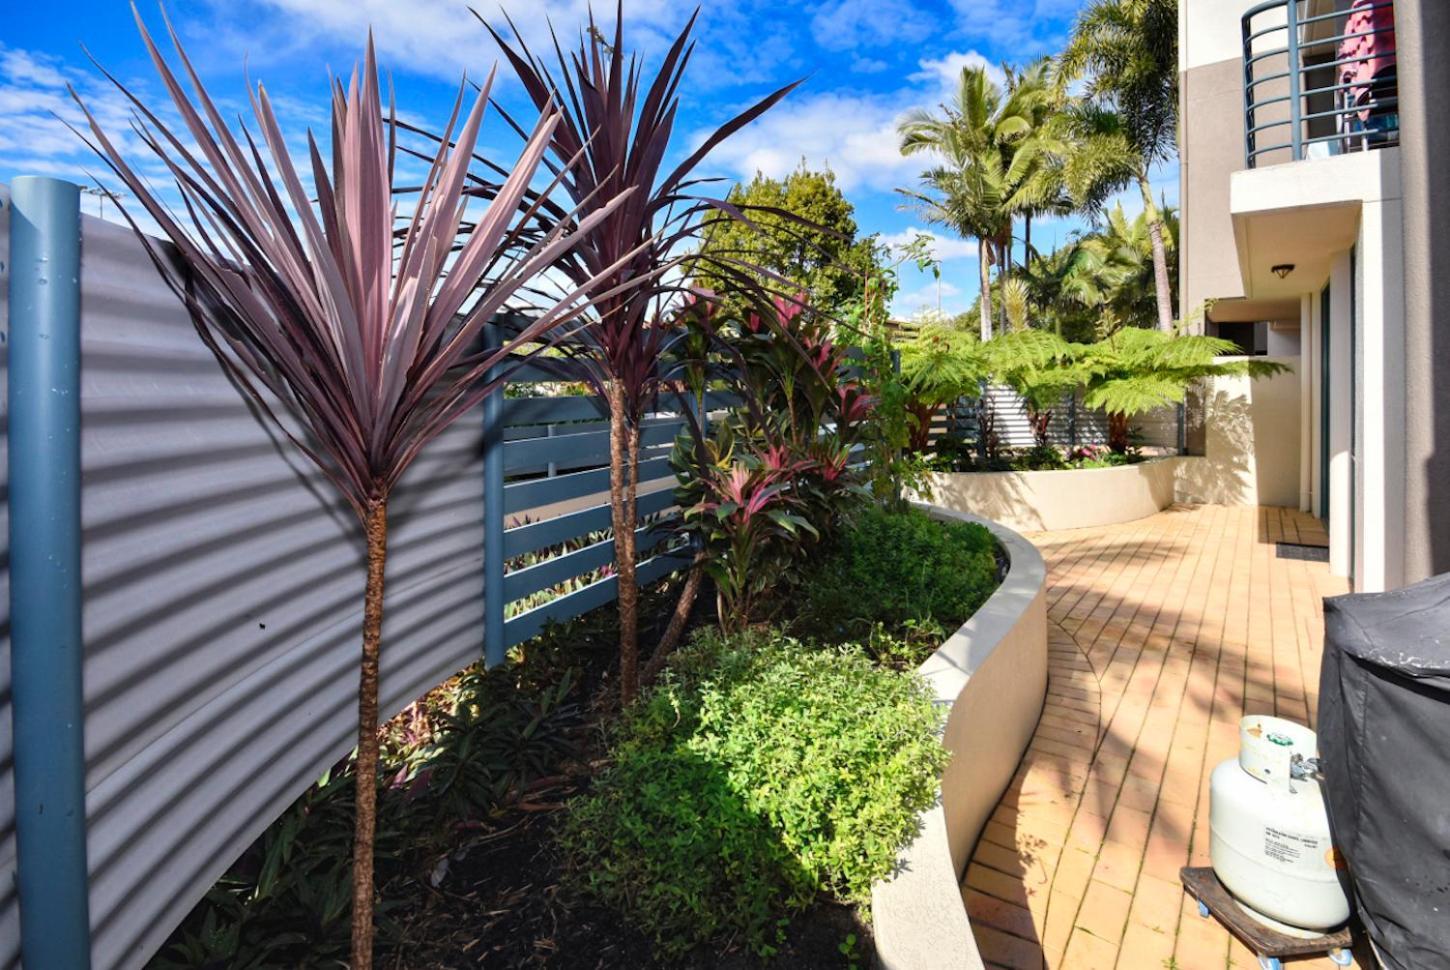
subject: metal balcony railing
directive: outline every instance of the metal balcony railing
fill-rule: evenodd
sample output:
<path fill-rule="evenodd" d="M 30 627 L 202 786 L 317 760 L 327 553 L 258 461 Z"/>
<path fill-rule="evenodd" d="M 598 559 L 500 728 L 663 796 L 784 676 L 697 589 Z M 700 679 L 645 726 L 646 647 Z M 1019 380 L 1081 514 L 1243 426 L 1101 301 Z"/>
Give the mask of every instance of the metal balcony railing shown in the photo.
<path fill-rule="evenodd" d="M 1247 167 L 1382 148 L 1399 144 L 1399 130 L 1393 0 L 1270 0 L 1248 10 L 1242 17 L 1245 120 L 1245 155 Z"/>

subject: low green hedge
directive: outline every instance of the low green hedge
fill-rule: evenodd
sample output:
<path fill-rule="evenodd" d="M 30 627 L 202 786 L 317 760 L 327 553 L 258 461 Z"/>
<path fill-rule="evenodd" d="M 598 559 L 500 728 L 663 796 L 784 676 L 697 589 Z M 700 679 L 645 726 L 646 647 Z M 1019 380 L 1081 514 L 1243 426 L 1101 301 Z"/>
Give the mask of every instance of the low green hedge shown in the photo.
<path fill-rule="evenodd" d="M 868 638 L 882 631 L 897 636 L 925 632 L 933 649 L 942 634 L 963 623 L 987 600 L 998 585 L 997 542 L 988 529 L 974 523 L 940 522 L 913 508 L 895 510 L 873 506 L 862 511 L 836 539 L 803 580 L 800 622 L 803 630 L 818 639 Z"/>
<path fill-rule="evenodd" d="M 731 638 L 707 631 L 674 659 L 662 683 L 626 714 L 611 743 L 612 766 L 598 778 L 592 793 L 573 802 L 561 837 L 578 882 L 651 935 L 667 957 L 709 940 L 730 937 L 765 955 L 773 951 L 787 914 L 803 909 L 822 891 L 849 902 L 867 903 L 872 882 L 890 874 L 900 851 L 917 832 L 917 815 L 933 803 L 946 755 L 935 736 L 940 717 L 918 677 L 874 665 L 860 647 L 815 648 L 772 631 L 751 631 Z"/>

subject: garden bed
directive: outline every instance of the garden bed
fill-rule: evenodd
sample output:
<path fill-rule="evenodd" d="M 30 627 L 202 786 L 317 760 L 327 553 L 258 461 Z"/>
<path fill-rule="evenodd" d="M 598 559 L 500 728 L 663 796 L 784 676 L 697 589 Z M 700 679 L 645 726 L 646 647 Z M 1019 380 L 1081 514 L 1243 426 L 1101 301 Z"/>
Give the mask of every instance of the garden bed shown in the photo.
<path fill-rule="evenodd" d="M 1184 457 L 1168 456 L 1114 466 L 1059 470 L 980 472 L 935 472 L 928 474 L 932 503 L 946 509 L 981 516 L 1015 530 L 1027 532 L 1085 528 L 1131 521 L 1161 512 L 1175 501 L 1175 485 Z"/>
<path fill-rule="evenodd" d="M 614 700 L 615 618 L 612 606 L 545 633 L 499 669 L 466 671 L 390 724 L 385 734 L 378 837 L 378 967 L 479 967 L 642 968 L 854 967 L 868 965 L 874 944 L 861 910 L 874 880 L 888 873 L 934 796 L 945 756 L 932 737 L 938 720 L 932 692 L 911 672 L 958 622 L 995 595 L 1001 549 L 980 526 L 869 511 L 789 589 L 775 591 L 769 621 L 729 635 L 717 632 L 712 597 L 701 597 L 691 623 L 699 633 L 670 663 L 659 685 L 621 715 Z M 330 967 L 346 957 L 352 777 L 346 761 L 280 818 L 184 922 L 153 967 Z M 643 604 L 641 642 L 657 642 L 677 593 L 677 579 L 648 593 Z"/>
<path fill-rule="evenodd" d="M 941 737 L 951 759 L 942 777 L 939 802 L 921 815 L 921 833 L 903 853 L 896 873 L 872 889 L 873 924 L 878 962 L 888 970 L 975 970 L 982 967 L 961 894 L 960 878 L 984 825 L 1016 770 L 1037 725 L 1047 688 L 1047 641 L 1044 561 L 1031 543 L 997 523 L 983 522 L 996 535 L 1010 563 L 1005 577 L 990 599 L 918 667 L 938 706 L 949 711 Z M 932 507 L 933 516 L 955 521 L 983 521 L 960 513 Z"/>

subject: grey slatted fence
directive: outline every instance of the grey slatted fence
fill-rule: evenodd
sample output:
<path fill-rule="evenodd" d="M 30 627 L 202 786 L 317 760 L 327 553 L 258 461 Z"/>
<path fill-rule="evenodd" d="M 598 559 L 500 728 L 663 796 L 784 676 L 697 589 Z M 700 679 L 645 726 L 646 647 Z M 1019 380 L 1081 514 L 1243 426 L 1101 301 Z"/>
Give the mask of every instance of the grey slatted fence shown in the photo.
<path fill-rule="evenodd" d="M 1054 409 L 1049 425 L 1049 442 L 1064 447 L 1105 444 L 1107 437 L 1107 419 L 1103 412 L 1085 408 L 1078 393 L 1075 408 L 1066 399 Z M 994 430 L 1005 448 L 1030 448 L 1035 442 L 1025 405 L 1021 398 L 1007 386 L 993 385 L 988 388 L 987 398 L 995 417 Z M 1179 418 L 1177 408 L 1168 407 L 1135 416 L 1130 423 L 1133 443 L 1150 450 L 1177 451 L 1179 447 Z M 976 402 L 963 401 L 942 410 L 933 423 L 933 439 L 948 434 L 960 435 L 970 440 L 976 440 Z"/>
<path fill-rule="evenodd" d="M 98 970 L 139 968 L 245 847 L 354 743 L 356 674 L 364 574 L 360 531 L 320 475 L 256 418 L 198 339 L 182 308 L 127 229 L 84 217 L 82 268 L 82 415 L 85 761 L 93 961 Z M 486 611 L 507 609 L 504 648 L 614 598 L 613 578 L 591 582 L 542 603 L 540 594 L 612 562 L 612 544 L 596 543 L 505 574 L 503 603 L 485 604 L 485 516 L 508 516 L 502 554 L 512 560 L 609 527 L 606 425 L 592 401 L 571 396 L 504 400 L 503 507 L 484 507 L 482 421 L 465 417 L 425 451 L 393 499 L 381 690 L 382 711 L 389 716 L 484 653 Z M 19 966 L 7 568 L 0 571 L 0 916 L 0 968 Z M 681 419 L 666 413 L 651 418 L 643 437 L 640 515 L 664 513 L 673 501 L 666 456 Z M 644 538 L 655 555 L 640 566 L 641 581 L 654 580 L 684 560 L 661 553 L 656 534 Z M 0 185 L 0 214 L 9 219 L 8 192 Z M 525 384 L 545 376 L 531 371 L 517 376 Z M 8 224 L 0 226 L 0 247 L 8 247 Z"/>

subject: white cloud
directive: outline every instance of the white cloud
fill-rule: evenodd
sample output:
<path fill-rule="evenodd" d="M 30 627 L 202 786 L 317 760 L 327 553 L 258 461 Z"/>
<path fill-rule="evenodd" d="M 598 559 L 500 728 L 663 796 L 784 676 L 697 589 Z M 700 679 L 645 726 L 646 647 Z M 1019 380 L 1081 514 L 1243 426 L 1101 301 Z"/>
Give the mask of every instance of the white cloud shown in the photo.
<path fill-rule="evenodd" d="M 1060 49 L 1072 20 L 1083 5 L 1083 0 L 950 0 L 956 12 L 957 35 L 988 41 L 992 47 L 1011 52 L 1011 59 L 1019 62 Z"/>
<path fill-rule="evenodd" d="M 961 312 L 971 301 L 956 284 L 944 279 L 938 282 L 931 281 L 919 287 L 898 292 L 892 303 L 891 313 L 894 317 L 908 319 L 937 313 L 938 309 L 944 314 L 951 315 Z"/>
<path fill-rule="evenodd" d="M 864 189 L 887 191 L 912 184 L 931 159 L 927 154 L 903 157 L 896 125 L 907 111 L 928 102 L 945 100 L 954 89 L 962 65 L 984 65 L 1000 81 L 1002 72 L 974 50 L 918 61 L 918 69 L 906 78 L 909 84 L 897 90 L 877 93 L 828 92 L 812 93 L 806 86 L 718 148 L 710 157 L 713 164 L 745 180 L 759 172 L 771 177 L 782 178 L 804 161 L 809 167 L 833 169 L 843 190 Z M 694 139 L 697 144 L 706 136 L 700 131 Z"/>
<path fill-rule="evenodd" d="M 550 33 L 552 23 L 566 52 L 576 45 L 590 15 L 591 0 L 532 0 L 476 3 L 443 0 L 261 0 L 268 14 L 259 18 L 253 6 L 210 0 L 216 23 L 208 38 L 232 60 L 244 54 L 255 64 L 281 61 L 316 62 L 328 53 L 347 59 L 335 71 L 359 56 L 370 28 L 383 66 L 455 83 L 465 74 L 478 81 L 497 63 L 502 86 L 515 86 L 513 74 L 494 41 L 468 8 L 472 7 L 508 40 L 513 37 L 501 5 L 528 46 L 548 65 L 554 55 Z M 693 52 L 689 84 L 699 89 L 768 81 L 798 67 L 792 20 L 765 16 L 774 9 L 769 0 L 740 0 L 703 8 L 694 36 L 709 39 Z M 689 18 L 694 6 L 669 0 L 625 0 L 625 48 L 656 64 Z M 611 40 L 614 32 L 614 2 L 593 2 L 592 7 L 598 28 Z"/>
<path fill-rule="evenodd" d="M 938 59 L 923 59 L 918 62 L 920 70 L 908 76 L 909 80 L 934 83 L 943 96 L 951 95 L 957 90 L 962 69 L 969 67 L 985 69 L 989 79 L 999 86 L 1005 84 L 1005 74 L 999 65 L 990 61 L 975 49 L 963 52 L 951 52 Z"/>
<path fill-rule="evenodd" d="M 851 72 L 861 74 L 876 74 L 888 69 L 888 63 L 883 60 L 855 55 L 851 63 Z"/>
<path fill-rule="evenodd" d="M 854 49 L 860 47 L 880 47 L 900 43 L 917 43 L 928 38 L 938 26 L 936 17 L 907 0 L 830 0 L 815 9 L 811 22 L 812 35 L 820 46 L 832 50 Z"/>
<path fill-rule="evenodd" d="M 885 190 L 908 183 L 922 167 L 922 159 L 902 157 L 895 126 L 902 109 L 893 99 L 864 95 L 827 93 L 790 98 L 721 145 L 711 156 L 712 165 L 747 180 L 757 172 L 780 179 L 803 162 L 814 168 L 830 167 L 843 191 L 849 192 L 862 188 Z"/>
<path fill-rule="evenodd" d="M 931 241 L 929 247 L 932 257 L 941 262 L 967 259 L 976 260 L 978 255 L 977 243 L 973 240 L 945 236 L 929 230 L 913 228 L 899 232 L 880 236 L 880 243 L 895 248 L 910 244 L 919 236 L 927 236 Z"/>
<path fill-rule="evenodd" d="M 103 182 L 113 182 L 105 165 L 71 129 L 88 130 L 84 115 L 65 88 L 72 83 L 110 138 L 130 156 L 149 154 L 130 128 L 131 106 L 124 96 L 107 81 L 67 67 L 56 59 L 23 49 L 0 49 L 0 164 L 19 174 L 39 174 L 63 177 L 85 183 L 93 182 L 92 176 L 104 176 Z M 165 176 L 162 167 L 139 165 L 138 169 L 149 176 Z"/>
<path fill-rule="evenodd" d="M 299 0 L 264 0 L 264 5 L 282 16 L 272 18 L 265 36 L 256 31 L 256 10 L 216 3 L 216 12 L 231 29 L 230 45 L 243 47 L 254 60 L 271 56 L 269 37 L 282 38 L 290 55 L 298 50 L 338 49 L 360 53 L 370 28 L 382 61 L 455 83 L 465 72 L 479 80 L 499 57 L 495 45 L 466 5 L 452 0 Z M 549 19 L 568 28 L 560 37 L 567 44 L 575 25 L 587 22 L 589 0 L 537 0 L 526 4 L 509 4 L 509 13 L 527 39 L 546 51 Z M 664 23 L 681 22 L 686 14 L 668 0 L 631 0 L 628 12 L 630 26 L 642 34 Z M 480 4 L 477 10 L 501 31 L 507 27 L 495 4 Z M 639 44 L 644 38 L 635 36 L 632 41 Z"/>

